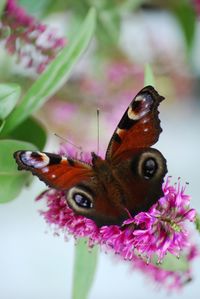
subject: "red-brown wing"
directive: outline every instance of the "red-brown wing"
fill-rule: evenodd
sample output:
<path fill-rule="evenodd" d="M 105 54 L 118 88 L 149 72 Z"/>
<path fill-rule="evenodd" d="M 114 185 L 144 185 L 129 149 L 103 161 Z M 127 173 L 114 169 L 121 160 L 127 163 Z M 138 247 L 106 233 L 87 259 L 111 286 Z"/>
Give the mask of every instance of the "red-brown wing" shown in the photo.
<path fill-rule="evenodd" d="M 91 166 L 83 162 L 62 156 L 54 154 L 41 152 L 21 151 L 14 152 L 14 157 L 18 165 L 19 170 L 27 170 L 32 172 L 32 174 L 37 176 L 40 180 L 45 182 L 49 186 L 56 189 L 62 190 L 66 190 L 86 179 L 92 176 L 93 172 Z"/>
<path fill-rule="evenodd" d="M 106 159 L 113 159 L 119 157 L 122 153 L 132 151 L 133 149 L 150 147 L 152 145 L 157 141 L 162 130 L 160 126 L 160 121 L 158 117 L 158 108 L 159 104 L 165 97 L 160 96 L 156 90 L 151 86 L 146 86 L 136 95 L 125 112 L 114 133 L 110 141 L 106 154 Z"/>

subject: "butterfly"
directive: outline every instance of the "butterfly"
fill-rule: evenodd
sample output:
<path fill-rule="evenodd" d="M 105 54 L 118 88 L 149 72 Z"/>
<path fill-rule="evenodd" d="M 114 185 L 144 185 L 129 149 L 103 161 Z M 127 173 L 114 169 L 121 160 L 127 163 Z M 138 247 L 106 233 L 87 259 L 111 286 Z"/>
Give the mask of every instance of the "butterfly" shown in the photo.
<path fill-rule="evenodd" d="M 167 170 L 166 161 L 161 152 L 150 147 L 156 143 L 162 130 L 160 126 L 158 107 L 160 103 L 164 98 L 151 86 L 146 86 L 136 95 L 122 117 L 110 140 L 104 160 L 92 151 L 90 164 L 80 160 L 51 153 L 35 151 L 27 151 L 21 150 L 14 153 L 19 170 L 26 170 L 30 171 L 42 181 L 44 181 L 49 187 L 64 191 L 66 195 L 66 200 L 71 209 L 77 214 L 82 215 L 95 221 L 98 226 L 117 224 L 115 225 L 122 225 L 123 221 L 128 218 L 128 215 L 134 216 L 143 211 L 146 211 L 163 196 L 162 185 Z"/>

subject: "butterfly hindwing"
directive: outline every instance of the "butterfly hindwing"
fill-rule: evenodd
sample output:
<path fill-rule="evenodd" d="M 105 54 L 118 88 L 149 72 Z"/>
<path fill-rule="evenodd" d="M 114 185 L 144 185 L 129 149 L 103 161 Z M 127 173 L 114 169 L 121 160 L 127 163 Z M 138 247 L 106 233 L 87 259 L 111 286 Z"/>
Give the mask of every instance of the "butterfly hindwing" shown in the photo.
<path fill-rule="evenodd" d="M 125 201 L 124 205 L 131 215 L 133 216 L 140 212 L 144 212 L 148 211 L 151 206 L 156 203 L 159 198 L 163 196 L 162 186 L 167 170 L 166 161 L 164 157 L 161 152 L 156 149 L 152 148 L 144 148 L 142 149 L 136 149 L 135 152 L 126 152 L 126 155 L 121 159 L 119 163 L 114 163 L 112 166 L 115 177 L 120 184 L 122 190 L 124 195 Z"/>
<path fill-rule="evenodd" d="M 156 90 L 151 86 L 146 86 L 136 95 L 125 112 L 114 133 L 109 143 L 106 155 L 106 159 L 114 159 L 121 156 L 122 153 L 130 151 L 137 148 L 147 148 L 156 143 L 162 130 L 160 126 L 160 121 L 158 117 L 158 106 L 160 102 L 165 98 L 160 96 Z"/>
<path fill-rule="evenodd" d="M 45 182 L 49 186 L 56 189 L 62 190 L 66 190 L 83 180 L 84 180 L 92 176 L 92 169 L 90 165 L 80 161 L 71 159 L 71 158 L 55 154 L 48 153 L 42 152 L 22 151 L 18 151 L 13 154 L 20 170 L 27 170 L 32 172 L 32 174 L 37 176 L 40 180 Z"/>

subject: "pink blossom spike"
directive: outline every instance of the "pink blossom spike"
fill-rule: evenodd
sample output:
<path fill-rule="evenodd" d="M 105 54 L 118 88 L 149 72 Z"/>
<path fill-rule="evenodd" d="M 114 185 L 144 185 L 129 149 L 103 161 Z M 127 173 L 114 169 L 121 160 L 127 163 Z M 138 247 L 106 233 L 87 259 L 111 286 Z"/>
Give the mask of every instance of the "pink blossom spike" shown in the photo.
<path fill-rule="evenodd" d="M 8 0 L 0 23 L 2 30 L 0 31 L 0 39 L 4 40 L 6 49 L 9 53 L 13 55 L 15 54 L 17 58 L 17 62 L 22 64 L 26 68 L 34 72 L 39 73 L 43 72 L 49 62 L 55 58 L 59 51 L 63 48 L 66 43 L 66 39 L 62 37 L 58 36 L 57 32 L 54 31 L 43 24 L 40 24 L 38 20 L 31 16 L 27 14 L 25 10 L 17 4 L 17 0 Z M 10 32 L 10 36 L 4 37 L 1 33 L 4 28 L 9 28 Z"/>

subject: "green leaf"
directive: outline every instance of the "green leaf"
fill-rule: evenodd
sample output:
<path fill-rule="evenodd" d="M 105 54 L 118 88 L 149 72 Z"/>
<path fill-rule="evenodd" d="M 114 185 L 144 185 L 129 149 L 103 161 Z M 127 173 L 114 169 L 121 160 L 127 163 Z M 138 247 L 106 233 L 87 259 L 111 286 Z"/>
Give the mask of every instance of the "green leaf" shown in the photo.
<path fill-rule="evenodd" d="M 4 121 L 0 120 L 0 132 L 1 132 L 5 124 L 5 121 L 3 120 Z"/>
<path fill-rule="evenodd" d="M 79 31 L 75 37 L 73 41 L 71 41 L 67 47 L 62 50 L 55 60 L 50 63 L 47 68 L 38 78 L 28 91 L 18 106 L 9 116 L 4 127 L 2 133 L 4 137 L 10 132 L 30 115 L 38 109 L 65 83 L 69 76 L 75 64 L 86 49 L 92 36 L 94 32 L 96 15 L 95 11 L 92 7 L 89 12 L 86 18 Z"/>
<path fill-rule="evenodd" d="M 73 280 L 72 299 L 86 299 L 87 297 L 93 282 L 97 264 L 98 254 L 98 249 L 96 245 L 90 252 L 88 248 L 87 241 L 84 239 L 80 239 L 77 245 L 76 246 L 74 267 Z"/>
<path fill-rule="evenodd" d="M 198 214 L 197 213 L 195 223 L 197 231 L 200 233 L 200 215 Z"/>
<path fill-rule="evenodd" d="M 119 39 L 120 27 L 120 18 L 118 14 L 115 11 L 111 10 L 102 10 L 104 11 L 99 11 L 98 19 L 99 25 L 99 34 L 102 34 L 98 36 L 106 43 L 117 45 Z"/>
<path fill-rule="evenodd" d="M 20 192 L 28 177 L 27 174 L 24 173 L 17 170 L 17 166 L 15 161 L 13 157 L 13 153 L 18 150 L 36 150 L 35 146 L 29 143 L 15 140 L 0 140 L 0 187 L 1 185 L 0 192 L 0 202 L 2 203 L 10 201 L 14 199 Z"/>
<path fill-rule="evenodd" d="M 0 0 L 0 16 L 1 16 L 5 6 L 6 2 L 6 0 Z"/>
<path fill-rule="evenodd" d="M 161 264 L 157 264 L 156 262 L 157 260 L 156 256 L 153 261 L 154 264 L 160 268 L 166 270 L 166 271 L 181 272 L 186 272 L 189 268 L 189 264 L 187 258 L 183 255 L 180 256 L 180 258 L 178 258 L 175 256 L 169 253 L 168 253 Z"/>
<path fill-rule="evenodd" d="M 9 134 L 9 138 L 15 139 L 28 142 L 34 144 L 39 150 L 43 150 L 44 147 L 46 143 L 47 139 L 46 131 L 45 130 L 42 126 L 36 119 L 32 118 L 28 118 Z"/>
<path fill-rule="evenodd" d="M 23 0 L 19 0 L 19 5 L 22 6 L 23 6 L 28 13 L 35 16 L 40 16 L 44 15 L 45 12 L 48 7 L 51 0 L 43 0 L 37 1 Z"/>
<path fill-rule="evenodd" d="M 0 203 L 6 203 L 16 198 L 20 193 L 23 187 L 25 182 L 26 182 L 27 177 L 24 173 L 20 175 L 14 174 L 4 175 L 0 175 L 0 180 L 1 186 L 3 186 L 4 187 L 0 189 Z"/>
<path fill-rule="evenodd" d="M 117 4 L 116 8 L 119 12 L 119 13 L 123 15 L 125 12 L 126 14 L 132 12 L 138 8 L 143 2 L 143 0 L 130 0 L 128 1 L 124 1 L 118 2 L 118 6 Z"/>
<path fill-rule="evenodd" d="M 0 86 L 0 119 L 5 119 L 11 112 L 15 106 L 19 98 L 21 90 L 20 86 L 16 84 L 7 84 L 1 83 Z"/>
<path fill-rule="evenodd" d="M 69 0 L 68 1 L 64 0 L 52 0 L 49 2 L 48 9 L 46 11 L 47 14 L 55 13 L 56 12 L 60 12 L 60 11 L 62 12 L 68 9 L 69 1 Z"/>
<path fill-rule="evenodd" d="M 150 85 L 155 86 L 155 80 L 151 66 L 148 64 L 147 63 L 145 67 L 144 78 L 144 86 Z"/>
<path fill-rule="evenodd" d="M 194 5 L 192 5 L 190 1 L 186 0 L 181 0 L 183 1 L 178 1 L 174 3 L 174 9 L 173 11 L 176 18 L 182 30 L 185 40 L 188 52 L 188 54 L 189 54 L 192 48 L 196 30 L 196 26 L 197 22 L 196 19 L 196 15 L 194 7 Z"/>

